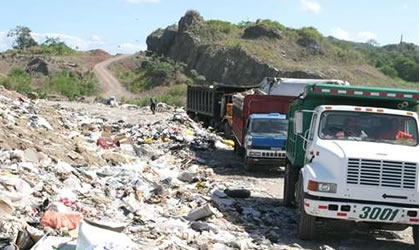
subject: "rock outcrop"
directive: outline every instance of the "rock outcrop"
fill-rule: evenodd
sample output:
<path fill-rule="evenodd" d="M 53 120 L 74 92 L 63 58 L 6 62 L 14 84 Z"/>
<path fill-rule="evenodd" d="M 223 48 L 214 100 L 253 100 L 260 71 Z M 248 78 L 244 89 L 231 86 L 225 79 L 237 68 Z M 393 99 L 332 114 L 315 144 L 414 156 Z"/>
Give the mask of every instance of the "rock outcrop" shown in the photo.
<path fill-rule="evenodd" d="M 273 38 L 278 39 L 282 39 L 283 37 L 282 32 L 278 29 L 273 29 L 267 28 L 263 26 L 259 25 L 253 25 L 255 26 L 251 26 L 245 29 L 244 33 L 243 38 L 250 39 L 258 38 L 263 37 Z"/>
<path fill-rule="evenodd" d="M 40 73 L 44 75 L 49 75 L 49 73 L 48 64 L 43 60 L 37 57 L 36 57 L 29 61 L 26 67 L 26 72 L 31 73 Z"/>
<path fill-rule="evenodd" d="M 297 71 L 285 71 L 279 70 L 267 63 L 261 61 L 248 53 L 239 46 L 230 47 L 219 45 L 216 43 L 207 43 L 203 42 L 204 38 L 194 32 L 194 31 L 206 28 L 205 23 L 202 18 L 197 12 L 190 11 L 178 22 L 178 30 L 173 26 L 164 29 L 159 29 L 148 36 L 146 42 L 149 50 L 157 54 L 169 57 L 173 59 L 187 64 L 190 69 L 195 69 L 199 74 L 204 76 L 208 82 L 216 82 L 230 85 L 251 86 L 257 85 L 264 77 L 269 76 L 295 77 L 306 78 L 322 78 L 321 74 L 301 70 Z M 256 38 L 260 36 L 267 36 L 273 38 L 281 39 L 282 36 L 280 31 L 276 31 L 256 28 L 250 28 L 243 34 L 251 38 Z"/>

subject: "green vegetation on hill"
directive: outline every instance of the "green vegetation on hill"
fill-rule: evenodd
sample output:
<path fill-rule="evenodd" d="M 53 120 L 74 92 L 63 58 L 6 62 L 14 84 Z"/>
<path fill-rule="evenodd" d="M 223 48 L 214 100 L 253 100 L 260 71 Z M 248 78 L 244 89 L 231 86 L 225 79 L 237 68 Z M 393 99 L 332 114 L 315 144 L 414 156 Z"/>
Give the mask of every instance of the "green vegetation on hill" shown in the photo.
<path fill-rule="evenodd" d="M 329 36 L 329 40 L 334 44 L 348 50 L 358 51 L 363 54 L 369 64 L 376 67 L 383 73 L 393 78 L 399 78 L 406 81 L 415 82 L 419 82 L 419 49 L 417 45 L 409 43 L 404 43 L 381 46 L 375 46 L 376 42 L 370 41 L 373 43 L 361 43 L 339 40 Z"/>
<path fill-rule="evenodd" d="M 0 85 L 2 85 L 7 89 L 14 90 L 21 93 L 27 93 L 32 91 L 32 77 L 26 72 L 23 69 L 19 68 L 13 68 L 10 72 L 7 77 L 0 78 Z"/>
<path fill-rule="evenodd" d="M 313 27 L 304 27 L 300 29 L 295 29 L 289 28 L 275 21 L 267 20 L 258 20 L 255 22 L 248 21 L 237 24 L 233 24 L 229 22 L 216 20 L 208 20 L 199 25 L 189 27 L 188 31 L 192 32 L 200 37 L 200 43 L 210 45 L 218 45 L 241 48 L 264 61 L 274 63 L 274 66 L 290 66 L 291 61 L 295 64 L 305 63 L 311 60 L 316 60 L 320 64 L 328 64 L 332 62 L 359 64 L 362 59 L 362 54 L 355 50 L 334 44 L 327 39 Z M 284 52 L 286 56 L 279 57 L 279 52 Z"/>
<path fill-rule="evenodd" d="M 72 100 L 73 100 L 81 96 L 95 95 L 98 91 L 97 86 L 97 81 L 93 73 L 90 72 L 86 73 L 82 76 L 78 76 L 72 72 L 66 71 L 55 73 L 44 79 L 45 81 L 40 88 L 33 88 L 33 80 L 32 76 L 21 68 L 13 68 L 6 77 L 0 78 L 0 85 L 3 85 L 7 89 L 16 91 L 25 94 L 34 91 L 40 94 L 41 97 L 45 97 L 52 93 L 60 94 L 67 97 Z"/>
<path fill-rule="evenodd" d="M 125 68 L 121 65 L 117 63 L 112 64 L 110 68 L 125 87 L 133 93 L 138 93 L 158 87 L 164 86 L 166 87 L 181 84 L 191 84 L 194 80 L 189 76 L 187 76 L 187 72 L 185 64 L 175 62 L 175 61 L 168 58 L 160 57 L 151 57 L 146 60 L 139 62 L 137 66 L 133 69 Z"/>
<path fill-rule="evenodd" d="M 37 90 L 37 91 L 45 95 L 49 93 L 57 93 L 65 96 L 72 100 L 76 99 L 77 97 L 84 96 L 92 96 L 98 94 L 97 81 L 93 73 L 89 72 L 80 77 L 69 71 L 63 71 L 58 73 L 53 74 L 49 79 L 47 84 Z"/>

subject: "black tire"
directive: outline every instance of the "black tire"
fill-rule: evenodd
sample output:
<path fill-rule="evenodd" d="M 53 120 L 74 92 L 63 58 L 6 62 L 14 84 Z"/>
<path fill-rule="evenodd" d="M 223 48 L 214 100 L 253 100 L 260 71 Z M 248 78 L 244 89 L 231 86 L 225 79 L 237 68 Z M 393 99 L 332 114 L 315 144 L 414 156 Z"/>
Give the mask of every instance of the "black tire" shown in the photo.
<path fill-rule="evenodd" d="M 195 115 L 193 112 L 187 112 L 187 116 L 188 115 L 190 119 L 194 119 Z"/>
<path fill-rule="evenodd" d="M 416 248 L 414 249 L 419 249 L 419 225 L 413 225 L 412 228 L 412 235 L 414 243 Z"/>
<path fill-rule="evenodd" d="M 299 179 L 297 184 L 296 185 L 296 200 L 297 206 L 296 210 L 297 232 L 298 237 L 302 240 L 311 240 L 314 238 L 315 232 L 315 217 L 307 214 L 304 209 L 304 200 L 303 181 L 301 176 L 299 176 Z"/>
<path fill-rule="evenodd" d="M 248 162 L 248 158 L 245 154 L 244 159 L 244 163 L 243 161 L 244 169 L 249 172 L 254 172 L 256 169 L 254 165 L 253 164 L 249 164 Z"/>
<path fill-rule="evenodd" d="M 293 167 L 290 162 L 287 161 L 285 168 L 284 180 L 283 197 L 283 202 L 284 206 L 289 207 L 293 207 L 295 203 L 295 189 L 297 176 L 298 170 L 297 172 L 297 167 Z"/>

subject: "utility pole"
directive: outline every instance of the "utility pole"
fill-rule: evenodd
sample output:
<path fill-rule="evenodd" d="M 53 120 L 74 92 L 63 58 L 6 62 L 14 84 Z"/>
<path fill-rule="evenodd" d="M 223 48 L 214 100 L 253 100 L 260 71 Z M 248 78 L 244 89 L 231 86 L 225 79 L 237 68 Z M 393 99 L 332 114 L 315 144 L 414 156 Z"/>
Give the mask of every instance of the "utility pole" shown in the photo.
<path fill-rule="evenodd" d="M 404 43 L 403 42 L 403 34 L 401 34 L 400 44 Z"/>

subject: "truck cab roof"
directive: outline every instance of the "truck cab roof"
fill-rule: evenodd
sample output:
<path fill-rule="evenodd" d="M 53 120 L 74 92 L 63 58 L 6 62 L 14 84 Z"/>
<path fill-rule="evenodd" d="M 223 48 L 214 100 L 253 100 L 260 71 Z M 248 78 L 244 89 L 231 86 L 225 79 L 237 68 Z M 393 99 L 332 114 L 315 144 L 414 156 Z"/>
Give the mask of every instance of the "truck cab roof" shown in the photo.
<path fill-rule="evenodd" d="M 417 116 L 416 112 L 408 112 L 405 110 L 399 110 L 386 108 L 370 107 L 359 106 L 343 105 L 320 105 L 322 106 L 318 106 L 315 110 L 317 112 L 321 112 L 326 110 L 331 111 L 341 111 L 362 112 L 373 113 L 388 114 L 406 116 L 411 116 L 416 118 Z"/>
<path fill-rule="evenodd" d="M 285 114 L 275 113 L 270 113 L 266 114 L 251 114 L 250 117 L 252 119 L 284 119 L 282 120 L 286 119 L 286 115 Z"/>

